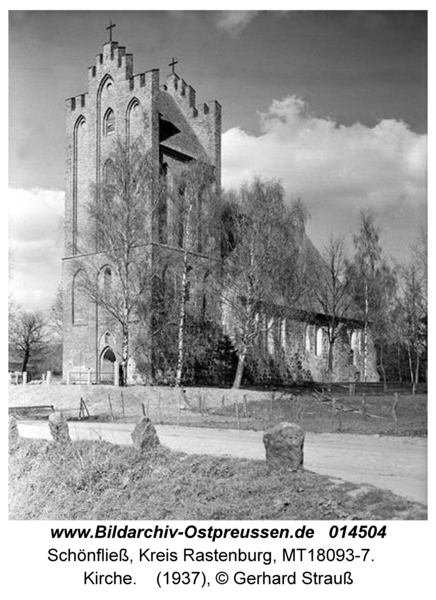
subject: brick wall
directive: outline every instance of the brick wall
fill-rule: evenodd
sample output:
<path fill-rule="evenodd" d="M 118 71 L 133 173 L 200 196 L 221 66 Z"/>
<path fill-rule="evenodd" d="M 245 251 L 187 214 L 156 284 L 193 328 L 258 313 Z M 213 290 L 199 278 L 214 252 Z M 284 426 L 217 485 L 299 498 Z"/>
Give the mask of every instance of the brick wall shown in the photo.
<path fill-rule="evenodd" d="M 133 56 L 115 42 L 108 42 L 103 47 L 103 52 L 97 55 L 95 64 L 88 69 L 88 92 L 66 100 L 66 188 L 65 211 L 65 256 L 63 264 L 64 330 L 64 379 L 67 371 L 82 372 L 90 369 L 97 378 L 104 334 L 110 332 L 112 349 L 119 358 L 121 351 L 121 333 L 117 323 L 93 304 L 88 307 L 86 319 L 74 322 L 73 307 L 73 280 L 79 268 L 92 272 L 107 262 L 103 253 L 96 253 L 95 242 L 85 232 L 89 226 L 87 204 L 94 200 L 95 191 L 101 181 L 105 162 L 112 153 L 118 137 L 124 140 L 142 136 L 145 151 L 151 156 L 153 167 L 153 180 L 158 181 L 162 151 L 159 140 L 161 115 L 173 120 L 180 134 L 175 142 L 176 155 L 170 158 L 174 170 L 181 164 L 192 159 L 206 160 L 216 167 L 218 179 L 220 175 L 221 109 L 216 101 L 196 109 L 194 90 L 175 75 L 168 87 L 159 85 L 159 70 L 153 69 L 133 76 Z M 158 242 L 158 221 L 154 218 L 149 220 L 149 230 L 144 232 L 144 243 Z M 155 188 L 151 197 L 143 200 L 153 205 L 156 192 Z M 145 353 L 149 355 L 147 361 L 151 355 L 151 342 Z M 149 255 L 151 262 L 155 255 L 150 247 Z M 144 209 L 151 211 L 150 205 Z M 113 118 L 107 118 L 111 112 Z"/>

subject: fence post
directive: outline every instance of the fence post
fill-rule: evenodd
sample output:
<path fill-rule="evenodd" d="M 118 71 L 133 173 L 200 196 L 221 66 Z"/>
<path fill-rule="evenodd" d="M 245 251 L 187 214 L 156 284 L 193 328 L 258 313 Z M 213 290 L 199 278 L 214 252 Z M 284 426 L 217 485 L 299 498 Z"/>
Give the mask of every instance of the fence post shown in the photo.
<path fill-rule="evenodd" d="M 23 385 L 27 384 L 27 382 L 28 376 L 26 371 L 25 371 L 22 373 L 23 377 L 23 382 L 22 380 Z"/>
<path fill-rule="evenodd" d="M 71 383 L 71 373 L 69 369 L 66 374 L 66 385 L 70 385 Z"/>
<path fill-rule="evenodd" d="M 392 408 L 392 414 L 394 422 L 397 422 L 397 418 L 396 409 L 398 403 L 399 397 L 399 396 L 398 392 L 395 392 L 394 395 L 394 400 Z"/>
<path fill-rule="evenodd" d="M 51 384 L 51 375 L 52 375 L 51 371 L 47 371 L 46 384 L 49 385 Z"/>
<path fill-rule="evenodd" d="M 91 369 L 92 368 L 88 367 L 87 374 L 87 385 L 90 386 L 91 384 Z"/>
<path fill-rule="evenodd" d="M 367 418 L 367 410 L 366 399 L 366 395 L 364 392 L 361 397 L 361 402 L 360 411 L 363 418 L 364 419 L 366 420 Z"/>

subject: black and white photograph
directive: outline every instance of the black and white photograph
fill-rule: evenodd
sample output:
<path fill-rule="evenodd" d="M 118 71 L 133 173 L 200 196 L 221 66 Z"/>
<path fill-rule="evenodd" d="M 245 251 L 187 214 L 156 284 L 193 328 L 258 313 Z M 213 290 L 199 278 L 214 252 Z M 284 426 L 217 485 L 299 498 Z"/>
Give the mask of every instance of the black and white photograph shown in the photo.
<path fill-rule="evenodd" d="M 145 588 L 121 563 L 139 561 L 126 538 L 142 538 L 139 563 L 165 561 L 152 584 L 185 596 L 192 587 L 210 587 L 216 592 L 258 589 L 351 591 L 357 585 L 351 560 L 374 561 L 372 543 L 382 546 L 393 521 L 424 526 L 428 518 L 427 417 L 428 352 L 427 183 L 427 10 L 148 10 L 9 10 L 8 349 L 9 477 L 8 524 L 17 528 L 29 522 L 51 523 L 51 537 L 75 537 L 62 523 L 75 521 L 92 541 L 45 540 L 50 550 L 42 558 L 54 571 L 66 559 L 84 591 L 129 585 L 127 597 L 142 598 Z M 295 547 L 284 538 L 277 561 L 269 537 L 310 538 L 318 525 L 330 535 L 316 546 L 317 568 L 300 574 Z M 97 564 L 113 549 L 119 552 L 117 564 Z M 183 550 L 171 546 L 176 535 L 185 536 Z M 363 549 L 341 551 L 358 537 Z M 212 577 L 200 561 L 214 561 Z"/>

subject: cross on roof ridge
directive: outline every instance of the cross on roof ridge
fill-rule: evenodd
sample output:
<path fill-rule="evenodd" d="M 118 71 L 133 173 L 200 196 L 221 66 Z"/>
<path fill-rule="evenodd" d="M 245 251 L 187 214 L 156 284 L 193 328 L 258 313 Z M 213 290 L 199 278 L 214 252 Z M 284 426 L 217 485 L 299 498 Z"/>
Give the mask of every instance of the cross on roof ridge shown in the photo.
<path fill-rule="evenodd" d="M 172 63 L 171 61 L 168 66 L 172 67 L 172 74 L 175 74 L 175 65 L 178 64 L 179 61 L 177 60 L 173 57 L 172 59 Z"/>
<path fill-rule="evenodd" d="M 109 41 L 112 42 L 112 29 L 116 26 L 115 22 L 113 25 L 112 20 L 110 20 L 110 23 L 108 27 L 106 27 L 106 30 L 109 30 L 110 36 L 110 37 Z"/>

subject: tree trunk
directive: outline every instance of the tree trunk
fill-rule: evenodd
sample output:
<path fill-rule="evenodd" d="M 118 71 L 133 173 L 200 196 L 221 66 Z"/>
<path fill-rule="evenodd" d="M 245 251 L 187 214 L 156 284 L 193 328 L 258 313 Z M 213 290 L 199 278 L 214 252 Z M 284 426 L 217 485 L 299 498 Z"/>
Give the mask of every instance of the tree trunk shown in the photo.
<path fill-rule="evenodd" d="M 334 343 L 330 340 L 329 339 L 328 360 L 328 374 L 329 390 L 330 392 L 332 388 L 333 378 L 333 353 Z"/>
<path fill-rule="evenodd" d="M 414 383 L 414 375 L 413 370 L 412 359 L 410 350 L 410 346 L 411 345 L 407 344 L 407 348 L 409 363 L 409 367 L 410 373 L 411 383 Z"/>
<path fill-rule="evenodd" d="M 184 333 L 185 327 L 186 305 L 187 277 L 187 270 L 185 267 L 182 274 L 181 297 L 178 332 L 178 359 L 176 375 L 176 381 L 175 383 L 176 387 L 181 387 L 183 371 L 184 355 Z"/>
<path fill-rule="evenodd" d="M 239 389 L 242 382 L 242 379 L 245 365 L 245 361 L 247 353 L 247 349 L 245 347 L 240 354 L 238 352 L 238 363 L 234 381 L 233 385 L 233 389 Z"/>
<path fill-rule="evenodd" d="M 181 286 L 180 307 L 178 333 L 178 358 L 175 387 L 181 387 L 182 383 L 184 356 L 184 340 L 186 313 L 186 309 L 188 286 L 188 252 L 191 240 L 191 222 L 192 202 L 189 202 L 185 223 L 184 240 L 183 265 Z"/>
<path fill-rule="evenodd" d="M 129 335 L 128 330 L 123 330 L 122 349 L 122 358 L 120 366 L 121 368 L 121 375 L 119 385 L 122 386 L 126 386 L 127 384 L 128 372 L 127 374 L 128 369 L 129 351 Z"/>
<path fill-rule="evenodd" d="M 385 394 L 387 393 L 387 389 L 386 370 L 384 364 L 383 344 L 380 344 L 379 356 L 380 358 L 379 362 L 380 364 L 380 369 L 382 373 L 383 381 L 383 389 Z"/>
<path fill-rule="evenodd" d="M 400 347 L 398 343 L 397 350 L 397 361 L 398 377 L 400 382 L 402 382 L 402 371 L 401 364 Z"/>
<path fill-rule="evenodd" d="M 368 326 L 369 304 L 369 299 L 368 297 L 369 293 L 368 289 L 368 285 L 369 284 L 365 283 L 365 312 L 364 333 L 364 337 L 363 360 L 363 381 L 367 381 L 368 359 Z"/>
<path fill-rule="evenodd" d="M 22 366 L 22 373 L 26 372 L 27 371 L 27 367 L 30 356 L 30 349 L 28 348 L 26 348 L 23 359 Z"/>
<path fill-rule="evenodd" d="M 419 380 L 419 373 L 420 361 L 419 350 L 417 347 L 416 354 L 416 360 L 415 379 L 415 383 L 418 384 Z"/>

